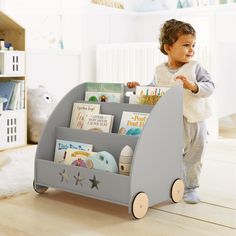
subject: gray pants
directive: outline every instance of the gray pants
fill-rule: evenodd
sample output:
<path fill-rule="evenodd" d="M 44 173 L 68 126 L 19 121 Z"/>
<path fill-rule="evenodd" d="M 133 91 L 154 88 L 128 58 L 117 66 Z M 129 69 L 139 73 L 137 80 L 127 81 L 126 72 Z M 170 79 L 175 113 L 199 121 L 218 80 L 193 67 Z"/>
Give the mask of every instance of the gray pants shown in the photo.
<path fill-rule="evenodd" d="M 194 189 L 198 187 L 199 187 L 199 180 L 202 166 L 202 162 L 201 162 L 203 154 L 204 154 L 206 141 L 207 132 L 206 125 L 205 121 L 200 122 L 196 123 L 191 123 L 187 122 L 186 118 L 184 118 L 184 143 L 183 166 L 183 177 L 186 191 L 188 189 Z"/>

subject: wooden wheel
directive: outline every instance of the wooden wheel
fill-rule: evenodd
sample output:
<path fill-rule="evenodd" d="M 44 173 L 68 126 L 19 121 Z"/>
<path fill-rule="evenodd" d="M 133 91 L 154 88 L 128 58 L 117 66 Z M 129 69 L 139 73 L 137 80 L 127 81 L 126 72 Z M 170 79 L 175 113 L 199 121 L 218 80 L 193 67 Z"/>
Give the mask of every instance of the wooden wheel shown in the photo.
<path fill-rule="evenodd" d="M 184 185 L 183 180 L 179 179 L 176 179 L 172 185 L 171 191 L 171 195 L 172 201 L 176 203 L 181 201 L 184 193 Z"/>
<path fill-rule="evenodd" d="M 36 193 L 37 191 L 38 194 L 42 194 L 48 190 L 48 187 L 37 185 L 36 186 L 35 181 L 33 181 L 33 187 Z"/>
<path fill-rule="evenodd" d="M 139 219 L 145 216 L 147 212 L 148 208 L 148 198 L 147 194 L 143 193 L 145 192 L 141 192 L 137 194 L 134 199 L 132 205 L 132 212 L 133 216 L 137 219 Z"/>

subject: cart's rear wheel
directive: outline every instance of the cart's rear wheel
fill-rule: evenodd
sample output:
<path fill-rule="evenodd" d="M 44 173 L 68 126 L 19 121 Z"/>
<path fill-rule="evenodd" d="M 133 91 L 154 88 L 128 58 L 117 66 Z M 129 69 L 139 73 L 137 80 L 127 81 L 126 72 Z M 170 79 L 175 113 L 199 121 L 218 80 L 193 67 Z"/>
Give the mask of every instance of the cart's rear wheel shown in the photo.
<path fill-rule="evenodd" d="M 139 219 L 145 216 L 147 212 L 148 208 L 148 197 L 146 193 L 142 192 L 141 192 L 137 194 L 134 199 L 132 205 L 132 212 L 133 216 L 137 219 Z"/>
<path fill-rule="evenodd" d="M 37 185 L 36 186 L 35 181 L 33 181 L 33 187 L 36 193 L 37 191 L 38 194 L 42 194 L 48 190 L 48 187 L 43 186 L 39 185 Z"/>
<path fill-rule="evenodd" d="M 183 180 L 179 179 L 177 179 L 173 182 L 171 190 L 171 197 L 172 201 L 176 203 L 181 201 L 183 197 L 184 191 L 184 185 Z"/>

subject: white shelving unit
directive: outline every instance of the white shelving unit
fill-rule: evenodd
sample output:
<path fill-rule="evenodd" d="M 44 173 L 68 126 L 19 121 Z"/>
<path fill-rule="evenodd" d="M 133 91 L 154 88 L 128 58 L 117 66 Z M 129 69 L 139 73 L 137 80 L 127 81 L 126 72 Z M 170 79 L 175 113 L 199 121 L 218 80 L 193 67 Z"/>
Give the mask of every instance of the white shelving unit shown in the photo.
<path fill-rule="evenodd" d="M 0 82 L 12 80 L 17 81 L 24 81 L 23 104 L 23 108 L 14 110 L 8 110 L 0 111 L 0 151 L 6 149 L 26 145 L 27 141 L 27 124 L 26 119 L 27 115 L 26 106 L 26 99 L 25 76 L 25 30 L 18 24 L 4 13 L 0 10 L 0 37 L 4 39 L 4 41 L 11 43 L 15 50 L 10 51 L 0 50 Z"/>

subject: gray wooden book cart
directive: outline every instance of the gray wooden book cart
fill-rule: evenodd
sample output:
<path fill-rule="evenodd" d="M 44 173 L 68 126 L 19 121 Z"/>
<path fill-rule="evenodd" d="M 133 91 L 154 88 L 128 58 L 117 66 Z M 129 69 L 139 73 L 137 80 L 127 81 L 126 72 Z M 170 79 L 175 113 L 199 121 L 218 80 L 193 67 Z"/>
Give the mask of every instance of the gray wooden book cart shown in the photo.
<path fill-rule="evenodd" d="M 184 185 L 182 179 L 183 116 L 182 109 L 182 86 L 178 85 L 168 90 L 156 104 L 155 106 L 144 105 L 128 104 L 128 97 L 125 97 L 124 103 L 101 103 L 101 113 L 114 115 L 114 120 L 112 133 L 101 133 L 69 128 L 73 103 L 76 101 L 83 102 L 85 94 L 85 84 L 81 84 L 72 89 L 59 103 L 51 115 L 46 125 L 37 148 L 35 162 L 34 190 L 38 193 L 43 193 L 50 187 L 122 205 L 128 206 L 129 213 L 132 213 L 135 218 L 142 218 L 146 213 L 149 207 L 170 199 L 174 202 L 179 202 L 182 198 L 184 190 Z M 106 150 L 115 156 L 118 165 L 120 153 L 124 146 L 129 145 L 134 151 L 130 174 L 129 176 L 103 171 L 92 169 L 55 163 L 54 160 L 54 155 L 56 139 L 61 139 L 93 144 L 95 152 Z M 138 137 L 121 135 L 117 133 L 123 111 L 127 111 L 146 112 L 150 113 L 149 117 L 140 136 Z"/>

